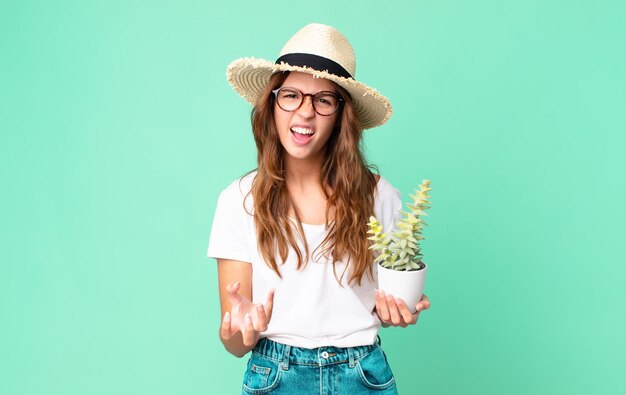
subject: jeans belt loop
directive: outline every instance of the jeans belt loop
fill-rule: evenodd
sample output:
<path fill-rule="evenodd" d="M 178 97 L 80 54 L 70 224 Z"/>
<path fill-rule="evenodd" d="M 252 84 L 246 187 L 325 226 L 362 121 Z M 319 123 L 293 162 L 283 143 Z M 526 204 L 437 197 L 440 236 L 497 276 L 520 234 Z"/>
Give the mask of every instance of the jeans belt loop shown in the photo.
<path fill-rule="evenodd" d="M 285 345 L 282 360 L 281 362 L 282 368 L 285 371 L 289 369 L 289 359 L 291 347 L 290 345 Z"/>
<path fill-rule="evenodd" d="M 347 348 L 347 349 L 349 360 L 349 368 L 354 368 L 355 366 L 355 352 L 353 347 L 352 347 Z"/>

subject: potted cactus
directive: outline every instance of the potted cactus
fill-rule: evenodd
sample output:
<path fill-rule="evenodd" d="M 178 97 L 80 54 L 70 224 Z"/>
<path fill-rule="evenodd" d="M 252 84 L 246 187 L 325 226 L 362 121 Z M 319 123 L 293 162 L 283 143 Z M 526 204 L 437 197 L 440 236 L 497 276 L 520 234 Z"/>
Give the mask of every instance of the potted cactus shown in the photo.
<path fill-rule="evenodd" d="M 398 220 L 392 232 L 382 233 L 382 226 L 376 218 L 372 216 L 368 225 L 369 229 L 367 233 L 372 235 L 367 238 L 373 242 L 370 248 L 376 252 L 375 263 L 378 263 L 378 288 L 388 293 L 403 299 L 411 311 L 415 312 L 415 306 L 422 296 L 426 276 L 427 266 L 422 260 L 420 241 L 424 239 L 422 235 L 422 226 L 427 225 L 421 217 L 428 216 L 425 212 L 430 206 L 428 193 L 431 189 L 429 180 L 424 180 L 416 191 L 414 195 L 410 195 L 413 201 L 407 204 L 408 211 L 402 211 L 403 217 Z"/>

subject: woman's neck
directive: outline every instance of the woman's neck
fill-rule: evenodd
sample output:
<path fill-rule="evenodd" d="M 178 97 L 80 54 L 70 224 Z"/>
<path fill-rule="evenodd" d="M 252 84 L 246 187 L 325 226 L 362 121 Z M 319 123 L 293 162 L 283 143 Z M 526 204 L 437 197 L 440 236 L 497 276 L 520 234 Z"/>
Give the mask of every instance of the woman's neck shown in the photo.
<path fill-rule="evenodd" d="M 293 218 L 298 218 L 302 223 L 311 224 L 322 225 L 334 219 L 334 209 L 327 213 L 327 197 L 332 191 L 327 187 L 325 193 L 321 178 L 322 168 L 322 161 L 316 162 L 311 160 L 305 161 L 294 161 L 286 162 L 286 185 L 291 201 L 291 207 L 289 208 L 288 215 Z"/>
<path fill-rule="evenodd" d="M 322 159 L 300 160 L 296 160 L 292 158 L 286 159 L 285 164 L 286 182 L 290 187 L 298 189 L 307 189 L 314 185 L 319 187 L 321 183 Z"/>

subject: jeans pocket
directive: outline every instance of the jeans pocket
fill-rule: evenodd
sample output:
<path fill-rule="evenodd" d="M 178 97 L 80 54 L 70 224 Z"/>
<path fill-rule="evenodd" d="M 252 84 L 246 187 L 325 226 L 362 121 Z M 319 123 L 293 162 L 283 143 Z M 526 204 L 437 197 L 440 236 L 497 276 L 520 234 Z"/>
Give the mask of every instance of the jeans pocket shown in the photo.
<path fill-rule="evenodd" d="M 395 384 L 395 380 L 393 374 L 384 354 L 380 347 L 377 347 L 362 358 L 356 361 L 356 368 L 363 385 L 368 388 L 381 390 L 390 388 Z"/>
<path fill-rule="evenodd" d="M 278 362 L 253 352 L 249 360 L 245 375 L 244 374 L 243 389 L 244 393 L 258 395 L 267 394 L 274 390 L 278 384 L 282 373 Z"/>

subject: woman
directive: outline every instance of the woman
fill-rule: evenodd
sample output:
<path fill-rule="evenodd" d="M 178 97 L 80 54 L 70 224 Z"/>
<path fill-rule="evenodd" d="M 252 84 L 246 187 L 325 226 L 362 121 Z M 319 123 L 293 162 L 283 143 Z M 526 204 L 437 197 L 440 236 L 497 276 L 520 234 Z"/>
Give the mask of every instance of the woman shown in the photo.
<path fill-rule="evenodd" d="M 397 394 L 395 382 L 377 335 L 380 325 L 407 326 L 416 323 L 419 312 L 429 308 L 429 300 L 424 295 L 413 315 L 403 301 L 377 291 L 373 259 L 366 233 L 369 215 L 377 215 L 387 232 L 392 227 L 401 204 L 400 193 L 383 178 L 373 173 L 365 161 L 360 146 L 362 130 L 384 124 L 391 115 L 391 106 L 386 98 L 354 78 L 355 60 L 352 47 L 340 32 L 330 26 L 311 24 L 301 29 L 287 42 L 276 62 L 250 58 L 239 59 L 229 65 L 227 75 L 232 87 L 253 104 L 252 127 L 258 153 L 258 168 L 234 182 L 219 195 L 207 255 L 217 259 L 222 317 L 220 337 L 228 352 L 240 357 L 252 350 L 243 385 L 243 393 L 302 394 L 316 393 Z"/>

